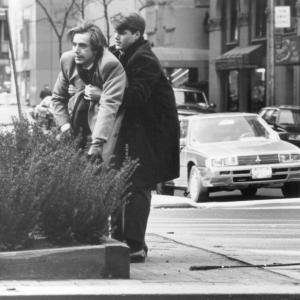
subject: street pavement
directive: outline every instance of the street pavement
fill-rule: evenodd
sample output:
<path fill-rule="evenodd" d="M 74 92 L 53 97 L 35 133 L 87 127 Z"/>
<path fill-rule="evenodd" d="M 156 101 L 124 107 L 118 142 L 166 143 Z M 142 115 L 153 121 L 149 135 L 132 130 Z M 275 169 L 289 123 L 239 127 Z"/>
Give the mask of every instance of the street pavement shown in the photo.
<path fill-rule="evenodd" d="M 218 202 L 194 204 L 189 199 L 182 197 L 166 197 L 154 194 L 153 198 L 147 238 L 149 249 L 149 256 L 144 264 L 130 264 L 130 280 L 79 280 L 57 281 L 0 281 L 0 299 L 124 299 L 300 299 L 300 266 L 299 235 L 300 223 L 299 219 L 300 199 L 277 199 L 231 202 Z M 296 242 L 286 243 L 287 239 L 283 234 L 281 241 L 282 250 L 265 248 L 257 254 L 247 250 L 249 244 L 242 245 L 251 231 L 258 231 L 258 235 L 263 233 L 262 239 L 278 230 L 282 230 L 282 226 L 290 228 L 292 232 L 290 237 Z M 275 254 L 281 258 L 275 262 L 291 263 L 291 266 L 268 267 L 274 260 L 266 258 Z M 228 227 L 230 223 L 241 226 L 243 216 L 250 216 L 244 220 L 250 224 L 239 231 Z M 238 234 L 238 244 L 225 244 L 231 230 L 233 235 Z M 283 218 L 276 214 L 271 218 L 267 218 L 265 213 L 270 211 L 277 213 L 282 212 Z M 259 218 L 255 212 L 262 212 L 262 220 L 258 225 L 254 226 Z M 198 231 L 197 227 L 207 230 L 207 234 L 202 230 Z M 229 217 L 229 211 L 237 216 Z M 285 217 L 287 212 L 290 212 L 290 217 Z M 260 248 L 252 245 L 252 250 Z M 274 216 L 278 216 L 278 221 L 274 220 Z M 211 243 L 216 235 L 215 243 Z M 202 218 L 196 218 L 199 213 Z M 225 216 L 223 221 L 221 215 Z M 266 228 L 262 228 L 264 223 Z"/>

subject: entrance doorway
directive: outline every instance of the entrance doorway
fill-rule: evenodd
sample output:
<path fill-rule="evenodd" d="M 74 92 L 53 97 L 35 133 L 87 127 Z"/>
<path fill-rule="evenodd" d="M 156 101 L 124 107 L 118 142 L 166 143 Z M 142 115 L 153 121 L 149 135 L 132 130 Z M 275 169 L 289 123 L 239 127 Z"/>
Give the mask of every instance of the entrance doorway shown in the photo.
<path fill-rule="evenodd" d="M 265 68 L 259 68 L 251 70 L 250 79 L 250 97 L 248 105 L 248 110 L 251 112 L 257 113 L 260 109 L 266 105 L 266 101 L 265 76 L 266 72 Z"/>

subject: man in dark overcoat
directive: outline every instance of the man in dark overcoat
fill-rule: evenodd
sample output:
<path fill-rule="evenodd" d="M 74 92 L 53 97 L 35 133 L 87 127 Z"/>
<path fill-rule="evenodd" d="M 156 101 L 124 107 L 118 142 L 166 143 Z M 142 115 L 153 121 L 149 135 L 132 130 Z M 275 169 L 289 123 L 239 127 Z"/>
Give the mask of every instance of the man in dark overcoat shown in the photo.
<path fill-rule="evenodd" d="M 114 237 L 127 243 L 130 248 L 131 262 L 144 262 L 147 255 L 147 247 L 145 243 L 145 235 L 148 217 L 150 212 L 151 190 L 155 188 L 156 184 L 170 180 L 179 176 L 179 123 L 173 90 L 164 73 L 158 59 L 152 51 L 149 42 L 143 38 L 145 27 L 145 20 L 137 13 L 124 14 L 120 13 L 111 18 L 115 31 L 115 45 L 110 49 L 120 60 L 127 74 L 128 84 L 123 98 L 122 107 L 126 112 L 120 130 L 116 156 L 120 162 L 127 156 L 134 159 L 138 157 L 140 165 L 134 175 L 130 198 L 125 208 L 125 216 L 118 218 Z"/>

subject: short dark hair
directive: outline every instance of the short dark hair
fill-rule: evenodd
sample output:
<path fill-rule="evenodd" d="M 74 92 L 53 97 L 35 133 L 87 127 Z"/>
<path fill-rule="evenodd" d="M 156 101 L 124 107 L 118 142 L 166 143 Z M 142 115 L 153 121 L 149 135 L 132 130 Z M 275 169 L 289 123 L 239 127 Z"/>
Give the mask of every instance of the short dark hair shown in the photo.
<path fill-rule="evenodd" d="M 139 31 L 143 36 L 145 29 L 145 21 L 143 17 L 137 13 L 136 12 L 132 12 L 127 14 L 119 13 L 111 17 L 111 22 L 116 31 L 119 32 L 126 30 L 130 30 L 131 32 L 135 32 Z"/>
<path fill-rule="evenodd" d="M 103 50 L 104 47 L 108 47 L 107 41 L 101 29 L 96 25 L 90 22 L 86 21 L 84 21 L 84 22 L 77 26 L 70 29 L 68 33 L 68 38 L 72 41 L 73 41 L 74 35 L 78 33 L 89 33 L 90 35 L 90 41 L 92 50 L 98 53 L 102 56 Z"/>

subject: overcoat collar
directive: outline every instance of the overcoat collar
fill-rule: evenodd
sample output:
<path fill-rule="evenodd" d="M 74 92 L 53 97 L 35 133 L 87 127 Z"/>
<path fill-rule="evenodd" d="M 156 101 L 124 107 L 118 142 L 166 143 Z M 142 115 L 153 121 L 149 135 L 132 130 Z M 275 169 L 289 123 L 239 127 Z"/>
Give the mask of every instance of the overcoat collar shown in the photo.
<path fill-rule="evenodd" d="M 150 44 L 142 37 L 141 37 L 134 43 L 127 48 L 120 57 L 119 57 L 122 64 L 125 65 L 126 65 L 131 56 L 137 51 L 137 49 L 148 44 Z"/>

